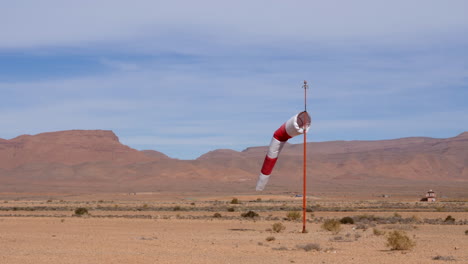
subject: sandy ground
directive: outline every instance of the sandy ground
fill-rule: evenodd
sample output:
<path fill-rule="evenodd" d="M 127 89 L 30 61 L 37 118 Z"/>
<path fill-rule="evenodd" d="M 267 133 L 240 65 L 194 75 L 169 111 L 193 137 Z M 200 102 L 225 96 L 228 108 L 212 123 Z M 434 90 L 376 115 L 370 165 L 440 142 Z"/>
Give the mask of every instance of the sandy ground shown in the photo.
<path fill-rule="evenodd" d="M 358 233 L 362 236 L 354 242 L 341 242 L 329 240 L 335 236 L 320 229 L 318 224 L 309 224 L 309 233 L 305 234 L 298 232 L 301 227 L 300 223 L 285 223 L 287 229 L 282 233 L 272 233 L 264 230 L 272 226 L 270 222 L 254 221 L 209 220 L 175 220 L 99 219 L 74 218 L 62 220 L 55 218 L 1 218 L 0 223 L 0 243 L 2 250 L 1 263 L 225 263 L 431 263 L 434 256 L 451 256 L 461 263 L 468 263 L 468 237 L 463 233 L 467 226 L 444 226 L 422 225 L 408 233 L 416 239 L 417 247 L 411 251 L 390 251 L 385 245 L 385 237 L 373 235 L 371 230 L 361 231 L 348 227 L 340 233 Z M 323 249 L 319 252 L 311 251 L 307 252 L 296 247 L 308 243 L 317 243 Z M 270 242 L 264 240 L 271 235 L 276 239 Z"/>
<path fill-rule="evenodd" d="M 416 242 L 416 248 L 408 251 L 391 251 L 386 245 L 386 237 L 374 235 L 372 228 L 366 230 L 356 229 L 356 225 L 343 225 L 343 230 L 335 235 L 322 229 L 319 223 L 307 223 L 309 233 L 301 234 L 302 223 L 283 219 L 286 212 L 278 211 L 260 213 L 264 215 L 278 216 L 280 220 L 269 220 L 262 218 L 258 220 L 228 219 L 229 216 L 239 216 L 240 212 L 219 212 L 224 216 L 220 218 L 211 218 L 213 211 L 180 211 L 142 212 L 136 211 L 92 212 L 93 216 L 114 214 L 123 216 L 143 214 L 151 215 L 151 219 L 72 217 L 72 212 L 34 211 L 20 211 L 0 211 L 0 263 L 12 264 L 19 263 L 210 263 L 390 263 L 468 263 L 468 235 L 464 235 L 468 225 L 442 225 L 422 224 L 402 226 L 410 237 Z M 416 216 L 420 218 L 444 218 L 449 214 L 458 219 L 468 219 L 468 211 L 460 212 L 400 212 L 403 217 Z M 363 212 L 316 212 L 314 217 L 335 218 L 360 214 Z M 9 201 L 7 205 L 24 206 L 34 204 L 56 204 L 44 201 Z M 287 229 L 279 234 L 268 230 L 275 222 L 282 222 Z M 306 251 L 300 247 L 314 242 L 321 247 L 320 251 Z M 399 228 L 394 225 L 379 225 L 375 227 L 386 232 Z M 391 216 L 395 212 L 375 212 L 374 215 Z M 454 259 L 454 261 L 432 260 L 437 256 Z M 174 205 L 178 202 L 163 201 L 161 205 Z M 202 219 L 184 219 L 192 216 L 206 216 Z M 120 203 L 115 200 L 115 204 L 128 205 L 128 201 Z M 275 237 L 274 241 L 267 241 L 266 237 Z M 149 201 L 135 202 L 138 206 Z M 21 216 L 7 215 L 13 213 Z M 151 205 L 158 204 L 153 201 Z"/>

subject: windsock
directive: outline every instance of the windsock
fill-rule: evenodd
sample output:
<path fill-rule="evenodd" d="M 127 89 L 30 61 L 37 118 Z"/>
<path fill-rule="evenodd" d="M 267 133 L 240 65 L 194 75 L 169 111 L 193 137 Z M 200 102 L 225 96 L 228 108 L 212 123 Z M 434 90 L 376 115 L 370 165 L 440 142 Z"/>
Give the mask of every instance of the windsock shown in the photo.
<path fill-rule="evenodd" d="M 304 111 L 292 117 L 279 128 L 275 132 L 272 139 L 260 173 L 256 187 L 256 191 L 262 191 L 265 187 L 269 179 L 271 173 L 274 167 L 280 153 L 283 147 L 287 140 L 308 131 L 311 123 L 311 119 L 308 113 Z"/>

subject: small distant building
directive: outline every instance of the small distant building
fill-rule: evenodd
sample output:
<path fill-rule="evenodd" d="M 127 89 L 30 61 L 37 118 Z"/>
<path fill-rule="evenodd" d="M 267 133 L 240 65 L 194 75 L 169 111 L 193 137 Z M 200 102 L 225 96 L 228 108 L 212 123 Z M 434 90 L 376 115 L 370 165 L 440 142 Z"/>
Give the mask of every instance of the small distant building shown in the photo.
<path fill-rule="evenodd" d="M 436 201 L 436 195 L 434 191 L 432 190 L 430 190 L 426 193 L 426 197 L 422 198 L 421 201 L 434 202 Z"/>

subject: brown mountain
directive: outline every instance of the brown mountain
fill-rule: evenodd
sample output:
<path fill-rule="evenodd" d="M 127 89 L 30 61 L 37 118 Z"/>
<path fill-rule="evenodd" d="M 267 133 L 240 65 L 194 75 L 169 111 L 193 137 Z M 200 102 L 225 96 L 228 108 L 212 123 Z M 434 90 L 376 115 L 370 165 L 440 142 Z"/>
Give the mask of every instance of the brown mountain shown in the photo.
<path fill-rule="evenodd" d="M 9 140 L 0 139 L 0 191 L 6 192 L 23 191 L 132 191 L 141 191 L 248 192 L 252 191 L 266 152 L 267 147 L 251 147 L 241 152 L 225 149 L 211 151 L 194 160 L 181 160 L 173 159 L 160 152 L 149 150 L 139 151 L 121 144 L 114 132 L 98 130 L 73 130 L 40 134 L 32 136 L 25 135 Z M 371 192 L 377 189 L 388 190 L 399 187 L 418 186 L 425 188 L 453 185 L 466 189 L 468 185 L 468 131 L 452 138 L 440 139 L 418 137 L 375 141 L 340 141 L 307 143 L 309 188 L 313 191 L 350 192 L 354 190 Z M 302 171 L 302 144 L 287 144 L 284 148 L 266 191 L 297 190 L 301 183 Z"/>

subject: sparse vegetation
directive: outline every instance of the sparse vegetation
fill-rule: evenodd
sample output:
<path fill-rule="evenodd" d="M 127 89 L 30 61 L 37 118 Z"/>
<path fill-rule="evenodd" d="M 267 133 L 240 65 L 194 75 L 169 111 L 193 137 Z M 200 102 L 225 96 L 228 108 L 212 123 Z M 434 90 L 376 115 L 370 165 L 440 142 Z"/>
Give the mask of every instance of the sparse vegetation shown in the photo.
<path fill-rule="evenodd" d="M 76 208 L 74 211 L 75 216 L 79 216 L 88 215 L 89 213 L 87 209 L 83 207 L 78 207 L 80 208 Z"/>
<path fill-rule="evenodd" d="M 434 257 L 431 259 L 436 260 L 451 261 L 455 261 L 455 258 L 452 256 L 442 256 L 438 255 Z"/>
<path fill-rule="evenodd" d="M 216 213 L 212 216 L 215 218 L 220 218 L 223 216 L 219 213 Z"/>
<path fill-rule="evenodd" d="M 414 241 L 410 239 L 404 231 L 400 231 L 396 230 L 391 232 L 390 232 L 387 237 L 387 246 L 391 248 L 391 250 L 408 250 L 412 249 L 415 245 Z"/>
<path fill-rule="evenodd" d="M 272 248 L 273 250 L 284 251 L 288 250 L 288 248 L 284 246 L 283 246 L 276 248 Z"/>
<path fill-rule="evenodd" d="M 307 243 L 309 244 L 301 245 L 300 245 L 295 246 L 299 249 L 301 249 L 307 251 L 320 251 L 321 249 L 320 245 L 316 243 Z"/>
<path fill-rule="evenodd" d="M 448 215 L 444 221 L 444 222 L 448 223 L 446 222 L 453 223 L 455 222 L 455 217 L 454 219 L 451 215 Z"/>
<path fill-rule="evenodd" d="M 286 216 L 288 220 L 293 221 L 298 220 L 302 218 L 301 213 L 298 211 L 291 211 L 289 212 L 288 212 Z"/>
<path fill-rule="evenodd" d="M 354 222 L 353 218 L 346 216 L 348 217 L 343 217 L 340 221 L 341 224 L 354 224 Z"/>
<path fill-rule="evenodd" d="M 377 228 L 373 228 L 373 234 L 377 236 L 385 235 L 386 232 L 378 229 Z"/>
<path fill-rule="evenodd" d="M 263 200 L 261 198 L 257 198 L 256 200 L 257 202 L 261 202 Z"/>
<path fill-rule="evenodd" d="M 338 220 L 334 219 L 328 219 L 321 225 L 322 229 L 332 232 L 334 234 L 336 234 L 340 232 L 341 230 L 341 224 Z"/>
<path fill-rule="evenodd" d="M 468 230 L 465 230 L 465 235 L 468 235 Z"/>
<path fill-rule="evenodd" d="M 279 233 L 286 229 L 286 228 L 282 223 L 278 222 L 279 223 L 274 223 L 272 226 L 272 231 L 273 231 L 277 233 Z"/>
<path fill-rule="evenodd" d="M 266 238 L 266 242 L 267 240 L 268 242 L 276 240 L 277 239 L 273 236 L 269 236 Z"/>
<path fill-rule="evenodd" d="M 258 217 L 259 215 L 259 214 L 253 211 L 249 211 L 245 213 L 240 214 L 242 215 L 240 216 L 247 218 L 251 218 Z"/>
<path fill-rule="evenodd" d="M 175 206 L 174 208 L 173 206 L 173 211 L 180 211 L 183 209 L 179 206 Z"/>
<path fill-rule="evenodd" d="M 227 208 L 227 211 L 230 212 L 234 212 L 235 210 L 235 208 L 234 207 L 231 207 Z"/>
<path fill-rule="evenodd" d="M 240 204 L 239 200 L 237 199 L 239 198 L 233 198 L 230 203 L 233 204 Z"/>

